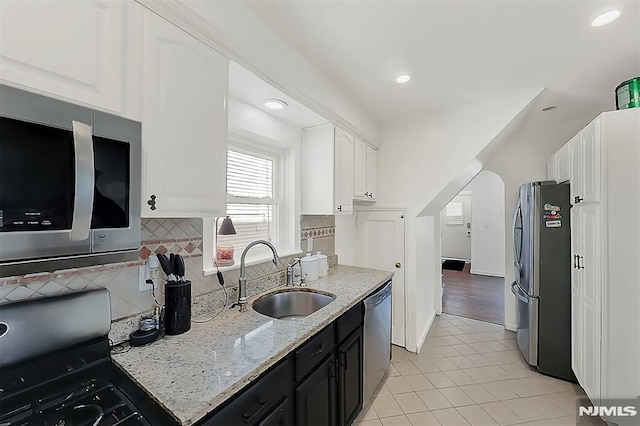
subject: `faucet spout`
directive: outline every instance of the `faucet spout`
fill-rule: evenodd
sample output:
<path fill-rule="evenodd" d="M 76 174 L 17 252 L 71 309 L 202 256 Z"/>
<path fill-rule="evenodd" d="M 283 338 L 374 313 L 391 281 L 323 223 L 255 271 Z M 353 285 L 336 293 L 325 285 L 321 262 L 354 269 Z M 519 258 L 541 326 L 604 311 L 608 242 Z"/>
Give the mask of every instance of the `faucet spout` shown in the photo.
<path fill-rule="evenodd" d="M 240 312 L 247 312 L 246 280 L 247 282 L 246 276 L 245 257 L 248 250 L 256 245 L 261 244 L 268 246 L 271 250 L 273 254 L 273 262 L 274 266 L 279 267 L 281 263 L 275 247 L 269 241 L 263 240 L 257 240 L 248 244 L 243 251 L 241 255 L 239 283 L 239 296 L 237 304 L 239 307 Z"/>

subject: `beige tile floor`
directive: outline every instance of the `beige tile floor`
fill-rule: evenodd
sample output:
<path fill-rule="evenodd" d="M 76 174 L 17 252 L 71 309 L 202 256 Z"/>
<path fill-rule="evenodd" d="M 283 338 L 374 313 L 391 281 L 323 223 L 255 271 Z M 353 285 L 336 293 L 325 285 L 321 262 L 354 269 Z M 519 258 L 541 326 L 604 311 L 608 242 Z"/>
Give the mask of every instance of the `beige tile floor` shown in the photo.
<path fill-rule="evenodd" d="M 506 331 L 503 326 L 445 314 L 436 318 L 420 354 L 415 354 L 394 346 L 389 376 L 376 396 L 367 401 L 355 424 L 359 426 L 500 425 L 522 424 L 531 425 L 575 425 L 576 397 L 585 395 L 579 386 L 539 374 L 536 370 L 529 367 L 519 352 L 515 338 L 515 333 Z"/>

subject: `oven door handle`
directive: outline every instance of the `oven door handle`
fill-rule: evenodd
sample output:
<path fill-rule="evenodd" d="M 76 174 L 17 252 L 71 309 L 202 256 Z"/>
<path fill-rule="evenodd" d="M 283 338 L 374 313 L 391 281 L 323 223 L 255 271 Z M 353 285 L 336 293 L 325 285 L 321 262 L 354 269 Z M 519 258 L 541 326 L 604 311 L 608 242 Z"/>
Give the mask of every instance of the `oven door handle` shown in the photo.
<path fill-rule="evenodd" d="M 82 122 L 72 121 L 73 131 L 74 146 L 75 158 L 75 189 L 73 218 L 70 236 L 70 240 L 75 241 L 82 241 L 89 238 L 94 198 L 95 177 L 94 156 L 92 133 L 92 127 Z"/>

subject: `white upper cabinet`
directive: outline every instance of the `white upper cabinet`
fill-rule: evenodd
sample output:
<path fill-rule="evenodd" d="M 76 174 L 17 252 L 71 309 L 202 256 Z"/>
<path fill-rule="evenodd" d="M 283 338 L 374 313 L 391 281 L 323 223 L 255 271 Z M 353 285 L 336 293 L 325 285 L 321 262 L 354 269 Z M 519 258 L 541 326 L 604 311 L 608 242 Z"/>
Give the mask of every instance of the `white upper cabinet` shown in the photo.
<path fill-rule="evenodd" d="M 331 124 L 327 124 L 304 129 L 303 133 L 302 156 L 302 214 L 316 214 L 320 215 L 337 214 L 350 214 L 353 210 L 354 178 L 354 137 Z"/>
<path fill-rule="evenodd" d="M 600 156 L 600 117 L 593 121 L 569 142 L 569 147 L 571 168 L 570 172 L 571 178 L 571 200 L 572 204 L 600 202 L 600 175 L 601 171 Z"/>
<path fill-rule="evenodd" d="M 354 175 L 354 160 L 355 138 L 351 135 L 338 128 L 335 128 L 335 143 L 336 147 L 335 164 L 335 203 L 337 204 L 336 213 L 350 213 L 353 211 Z"/>
<path fill-rule="evenodd" d="M 138 4 L 117 0 L 97 0 L 87 1 L 67 0 L 45 1 L 10 1 L 0 1 L 0 79 L 8 83 L 96 107 L 139 120 L 135 113 L 129 113 L 126 106 L 128 93 L 126 85 L 130 56 L 139 56 L 139 52 L 131 51 L 140 45 L 128 42 L 128 12 Z"/>
<path fill-rule="evenodd" d="M 360 199 L 366 198 L 367 190 L 367 144 L 359 139 L 355 139 L 354 178 L 354 197 Z"/>
<path fill-rule="evenodd" d="M 377 150 L 360 140 L 355 139 L 354 164 L 354 198 L 358 200 L 375 201 L 377 194 Z"/>
<path fill-rule="evenodd" d="M 142 217 L 193 217 L 224 214 L 226 209 L 226 169 L 228 60 L 218 53 L 180 29 L 151 12 L 145 10 L 144 21 L 143 98 L 143 190 Z"/>
<path fill-rule="evenodd" d="M 548 159 L 547 164 L 547 179 L 553 181 L 558 182 L 558 175 L 557 158 L 557 154 Z"/>
<path fill-rule="evenodd" d="M 563 146 L 554 157 L 556 165 L 557 175 L 555 180 L 559 183 L 566 182 L 571 179 L 571 168 L 570 147 L 569 143 Z"/>

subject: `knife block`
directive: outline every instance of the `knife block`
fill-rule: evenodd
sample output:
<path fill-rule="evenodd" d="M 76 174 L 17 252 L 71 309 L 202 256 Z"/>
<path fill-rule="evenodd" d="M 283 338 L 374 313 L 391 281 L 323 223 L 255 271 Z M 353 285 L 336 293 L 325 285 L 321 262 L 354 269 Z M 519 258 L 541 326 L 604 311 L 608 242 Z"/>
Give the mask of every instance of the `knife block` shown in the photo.
<path fill-rule="evenodd" d="M 180 282 L 178 281 L 168 281 L 165 285 L 165 334 L 170 335 L 179 335 L 189 330 L 191 326 L 191 281 Z"/>

